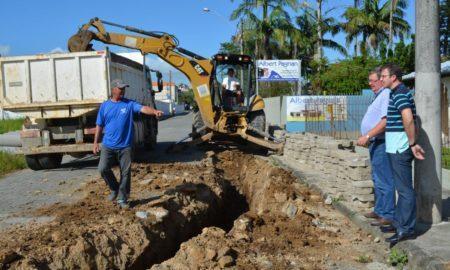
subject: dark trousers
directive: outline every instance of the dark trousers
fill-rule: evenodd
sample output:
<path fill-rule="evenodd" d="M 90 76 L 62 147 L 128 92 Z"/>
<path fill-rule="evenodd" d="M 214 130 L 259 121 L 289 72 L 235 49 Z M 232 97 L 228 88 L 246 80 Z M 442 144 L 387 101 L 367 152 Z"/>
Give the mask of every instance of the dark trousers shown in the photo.
<path fill-rule="evenodd" d="M 394 221 L 395 201 L 395 192 L 393 176 L 388 154 L 386 152 L 385 140 L 375 140 L 369 144 L 369 149 L 372 171 L 372 176 L 374 184 L 375 201 L 374 212 L 379 216 L 391 221 Z"/>
<path fill-rule="evenodd" d="M 413 155 L 411 149 L 409 148 L 405 152 L 393 154 L 389 153 L 389 156 L 392 168 L 394 179 L 394 185 L 398 194 L 397 204 L 395 210 L 394 221 L 393 223 L 397 230 L 397 233 L 414 233 L 416 222 L 416 198 L 412 180 L 412 167 Z"/>
<path fill-rule="evenodd" d="M 112 149 L 102 146 L 99 164 L 98 169 L 102 177 L 112 192 L 117 192 L 118 194 L 117 200 L 121 201 L 125 201 L 126 202 L 130 193 L 131 185 L 131 147 L 120 149 Z M 118 162 L 119 163 L 120 169 L 120 185 L 117 181 L 112 170 L 112 166 Z"/>

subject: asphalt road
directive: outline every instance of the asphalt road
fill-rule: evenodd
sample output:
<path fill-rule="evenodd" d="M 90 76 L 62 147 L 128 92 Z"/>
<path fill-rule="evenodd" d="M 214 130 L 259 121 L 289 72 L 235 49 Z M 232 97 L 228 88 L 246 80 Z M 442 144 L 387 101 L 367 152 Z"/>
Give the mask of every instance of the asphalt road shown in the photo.
<path fill-rule="evenodd" d="M 11 225 L 31 221 L 39 222 L 48 220 L 52 217 L 41 217 L 37 219 L 26 215 L 27 212 L 40 207 L 58 202 L 67 203 L 78 199 L 84 194 L 80 194 L 79 190 L 88 180 L 97 175 L 97 171 L 98 157 L 93 156 L 79 160 L 73 158 L 69 156 L 64 156 L 62 167 L 54 170 L 38 171 L 34 171 L 26 169 L 12 173 L 0 179 L 0 229 L 3 229 Z M 139 162 L 166 162 L 181 161 L 186 162 L 200 160 L 203 155 L 200 151 L 193 149 L 176 154 L 165 153 L 168 146 L 186 136 L 191 130 L 192 114 L 187 114 L 169 118 L 159 122 L 158 144 L 155 150 L 148 152 L 139 153 Z"/>

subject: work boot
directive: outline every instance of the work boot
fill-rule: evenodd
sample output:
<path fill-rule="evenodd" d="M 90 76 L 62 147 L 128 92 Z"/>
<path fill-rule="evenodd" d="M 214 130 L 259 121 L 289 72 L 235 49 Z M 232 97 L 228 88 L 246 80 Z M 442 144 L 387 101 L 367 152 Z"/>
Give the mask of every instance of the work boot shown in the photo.
<path fill-rule="evenodd" d="M 391 225 L 386 225 L 388 226 L 380 226 L 380 228 L 381 232 L 386 233 L 394 233 L 396 232 L 396 228 L 395 227 Z"/>
<path fill-rule="evenodd" d="M 130 206 L 128 202 L 123 200 L 119 200 L 118 202 L 119 206 L 121 209 L 125 209 L 126 210 L 130 208 Z"/>
<path fill-rule="evenodd" d="M 116 191 L 112 191 L 108 197 L 107 198 L 108 201 L 113 202 L 117 197 L 118 196 L 118 192 Z"/>
<path fill-rule="evenodd" d="M 383 219 L 385 218 L 380 218 L 375 221 L 370 223 L 371 226 L 387 226 L 392 224 L 393 223 L 389 220 Z"/>
<path fill-rule="evenodd" d="M 369 219 L 379 219 L 380 217 L 374 212 L 368 212 L 370 213 L 365 213 L 364 216 L 365 217 Z"/>

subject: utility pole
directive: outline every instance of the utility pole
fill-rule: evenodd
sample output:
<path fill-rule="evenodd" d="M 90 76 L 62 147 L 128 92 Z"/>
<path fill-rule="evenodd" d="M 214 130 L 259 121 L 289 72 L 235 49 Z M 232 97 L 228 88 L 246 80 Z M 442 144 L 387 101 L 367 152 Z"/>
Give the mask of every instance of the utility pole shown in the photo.
<path fill-rule="evenodd" d="M 240 23 L 240 54 L 243 55 L 244 53 L 244 38 L 243 21 L 241 18 Z M 241 80 L 240 78 L 241 85 L 244 85 L 244 70 L 242 70 L 241 69 L 240 74 Z"/>
<path fill-rule="evenodd" d="M 441 155 L 441 92 L 440 69 L 439 44 L 439 0 L 421 0 L 415 1 L 416 17 L 415 64 L 416 73 L 415 80 L 416 92 L 415 97 L 420 126 L 418 142 L 425 150 L 425 160 L 421 161 L 415 160 L 415 187 L 417 195 L 417 216 L 419 222 L 430 224 L 435 224 L 441 222 L 442 218 L 442 178 Z"/>
<path fill-rule="evenodd" d="M 170 94 L 169 102 L 169 106 L 170 114 L 173 115 L 173 108 L 174 98 L 174 94 L 172 92 L 172 72 L 173 71 L 169 70 L 169 96 Z"/>

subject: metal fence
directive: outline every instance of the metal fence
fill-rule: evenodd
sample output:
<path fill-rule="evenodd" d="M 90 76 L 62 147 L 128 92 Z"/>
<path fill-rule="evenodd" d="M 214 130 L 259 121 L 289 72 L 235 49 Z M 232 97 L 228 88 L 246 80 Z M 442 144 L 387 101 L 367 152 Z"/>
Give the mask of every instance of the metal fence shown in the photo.
<path fill-rule="evenodd" d="M 365 113 L 373 98 L 373 96 L 367 95 L 362 96 L 342 96 L 333 100 L 319 99 L 316 101 L 306 105 L 306 109 L 303 113 L 305 117 L 305 131 L 311 133 L 333 137 L 337 139 L 357 139 L 360 134 L 360 125 Z"/>

